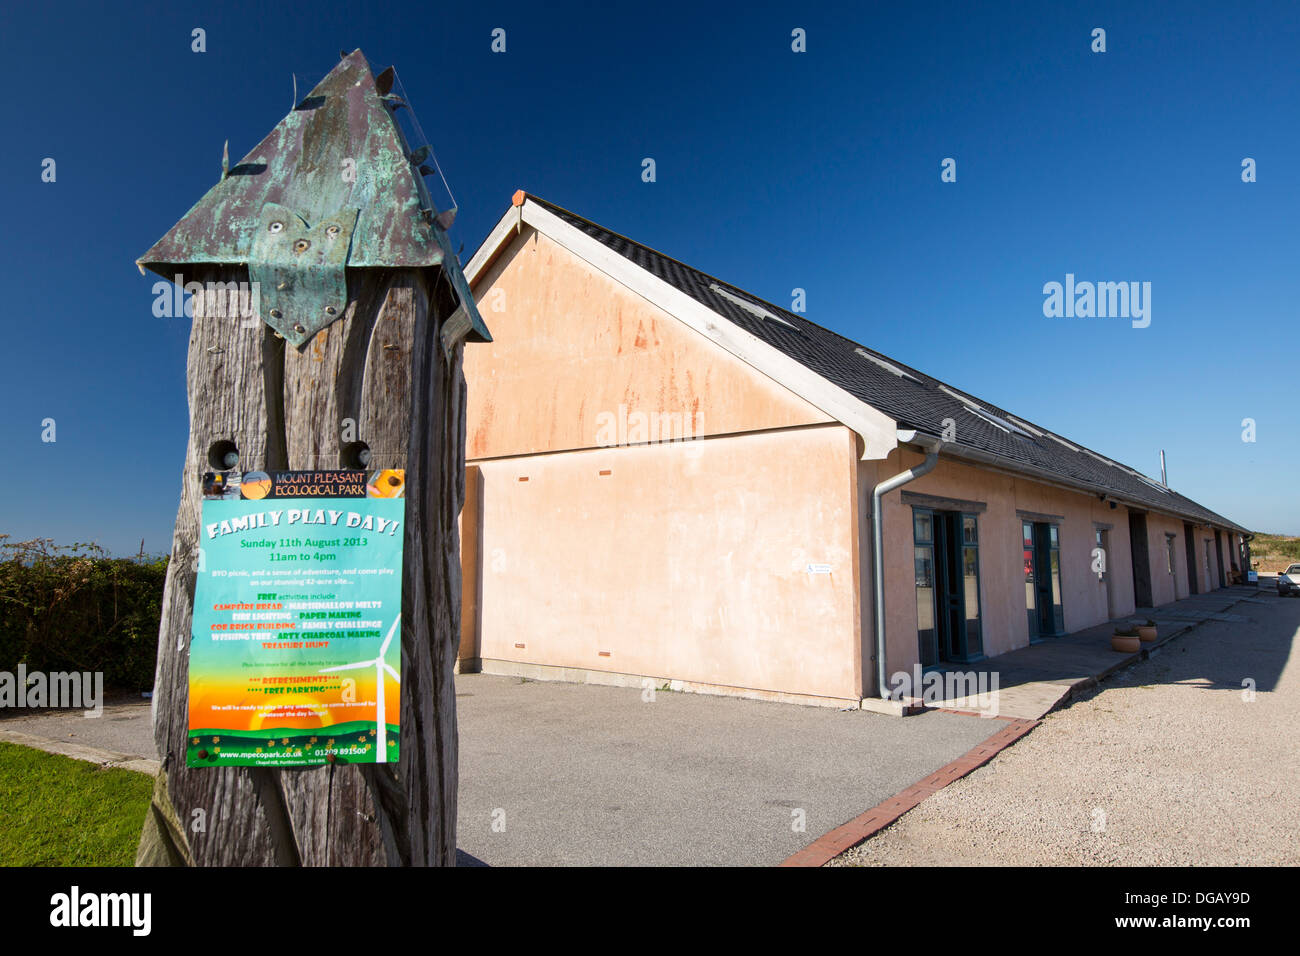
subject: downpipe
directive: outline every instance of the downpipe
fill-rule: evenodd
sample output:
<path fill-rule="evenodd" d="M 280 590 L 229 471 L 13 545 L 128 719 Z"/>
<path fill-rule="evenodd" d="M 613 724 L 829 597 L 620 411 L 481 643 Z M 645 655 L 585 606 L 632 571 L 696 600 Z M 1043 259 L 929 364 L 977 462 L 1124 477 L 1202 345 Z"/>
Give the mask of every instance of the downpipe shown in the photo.
<path fill-rule="evenodd" d="M 899 429 L 897 433 L 899 444 L 913 443 L 922 446 L 926 451 L 926 457 L 922 463 L 876 484 L 872 492 L 871 514 L 872 528 L 872 580 L 874 599 L 874 636 L 878 695 L 883 699 L 888 699 L 886 672 L 885 607 L 883 569 L 882 499 L 884 495 L 928 473 L 936 467 L 941 441 L 937 438 L 910 430 Z"/>

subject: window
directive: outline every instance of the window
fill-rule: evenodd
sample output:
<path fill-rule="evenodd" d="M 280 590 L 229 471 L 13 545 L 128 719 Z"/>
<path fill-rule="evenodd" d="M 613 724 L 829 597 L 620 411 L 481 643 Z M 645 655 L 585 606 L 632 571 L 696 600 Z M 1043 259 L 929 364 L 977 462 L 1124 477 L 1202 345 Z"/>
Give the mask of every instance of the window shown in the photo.
<path fill-rule="evenodd" d="M 761 319 L 776 321 L 791 328 L 796 328 L 792 323 L 761 306 L 723 288 L 716 283 L 711 283 L 709 287 L 715 294 L 730 301 L 751 314 Z"/>
<path fill-rule="evenodd" d="M 1175 535 L 1166 533 L 1166 546 L 1167 568 L 1169 575 L 1175 575 L 1175 551 L 1174 547 Z"/>
<path fill-rule="evenodd" d="M 966 404 L 965 411 L 988 422 L 1007 434 L 1013 433 L 1027 439 L 1033 439 L 1030 433 L 1002 418 L 980 407 L 974 407 Z"/>
<path fill-rule="evenodd" d="M 1008 414 L 1005 420 L 1021 428 L 1036 437 L 1043 437 L 1044 433 L 1025 422 Z"/>
<path fill-rule="evenodd" d="M 859 347 L 854 350 L 856 354 L 891 373 L 901 378 L 907 378 L 915 381 L 919 381 L 915 376 L 905 370 L 882 358 L 866 351 L 865 349 Z"/>
<path fill-rule="evenodd" d="M 1063 620 L 1061 572 L 1059 541 L 1059 528 L 1055 525 L 1050 525 L 1049 539 L 1050 543 L 1050 564 L 1054 633 L 1060 634 L 1064 632 Z"/>
<path fill-rule="evenodd" d="M 965 656 L 972 657 L 982 653 L 982 637 L 979 594 L 978 532 L 977 518 L 973 515 L 962 515 L 963 535 L 962 557 L 963 561 L 963 600 L 965 612 L 965 625 L 966 637 Z"/>
<path fill-rule="evenodd" d="M 1111 537 L 1109 528 L 1095 527 L 1096 550 L 1100 553 L 1095 556 L 1095 564 L 1098 583 L 1104 590 L 1108 620 L 1116 617 L 1115 599 L 1109 562 Z"/>
<path fill-rule="evenodd" d="M 1038 636 L 1038 621 L 1036 597 L 1034 525 L 1030 522 L 1022 522 L 1023 542 L 1023 566 L 1027 610 L 1031 637 Z"/>
<path fill-rule="evenodd" d="M 933 516 L 929 511 L 914 510 L 914 563 L 918 635 L 922 664 L 928 666 L 938 663 L 938 652 L 936 628 L 935 573 L 933 532 Z"/>

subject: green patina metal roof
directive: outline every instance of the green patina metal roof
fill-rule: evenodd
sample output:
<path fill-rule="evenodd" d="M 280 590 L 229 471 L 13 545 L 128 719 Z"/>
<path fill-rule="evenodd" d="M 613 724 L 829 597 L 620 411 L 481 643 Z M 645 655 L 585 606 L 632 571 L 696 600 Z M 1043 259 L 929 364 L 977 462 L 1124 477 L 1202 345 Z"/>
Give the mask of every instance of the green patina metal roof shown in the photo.
<path fill-rule="evenodd" d="M 491 341 L 418 169 L 422 150 L 413 157 L 391 112 L 397 101 L 389 93 L 393 75 L 390 69 L 376 79 L 360 49 L 347 56 L 240 162 L 227 170 L 220 181 L 136 263 L 170 280 L 178 266 L 189 264 L 249 264 L 252 280 L 260 282 L 263 318 L 297 346 L 344 312 L 339 297 L 343 268 L 443 267 L 466 313 L 470 341 Z"/>

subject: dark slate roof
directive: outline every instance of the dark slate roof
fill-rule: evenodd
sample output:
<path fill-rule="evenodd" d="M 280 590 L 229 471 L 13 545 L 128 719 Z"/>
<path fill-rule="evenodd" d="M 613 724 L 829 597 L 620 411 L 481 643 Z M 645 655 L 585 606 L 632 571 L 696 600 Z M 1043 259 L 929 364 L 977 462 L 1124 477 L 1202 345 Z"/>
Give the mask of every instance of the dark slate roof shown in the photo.
<path fill-rule="evenodd" d="M 1056 480 L 1206 524 L 1251 533 L 1244 528 L 1152 480 L 1138 477 L 1137 472 L 1027 420 L 808 321 L 805 317 L 777 306 L 530 194 L 528 198 L 576 228 L 869 405 L 892 417 L 901 426 L 940 436 L 945 418 L 955 420 L 957 441 L 945 444 L 945 454 L 995 456 L 999 466 L 1031 474 L 1036 471 Z M 967 405 L 976 406 L 1026 434 L 1018 434 L 967 410 Z M 735 302 L 737 298 L 776 318 L 766 318 Z M 718 293 L 714 287 L 725 290 L 733 299 Z"/>

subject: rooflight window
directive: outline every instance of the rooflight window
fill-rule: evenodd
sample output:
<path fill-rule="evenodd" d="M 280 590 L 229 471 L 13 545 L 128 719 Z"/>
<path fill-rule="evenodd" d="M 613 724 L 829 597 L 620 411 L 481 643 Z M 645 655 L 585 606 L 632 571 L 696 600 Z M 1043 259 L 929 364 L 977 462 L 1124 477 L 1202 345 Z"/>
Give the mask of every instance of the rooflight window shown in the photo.
<path fill-rule="evenodd" d="M 916 377 L 905 370 L 882 358 L 874 355 L 862 348 L 856 348 L 855 353 L 861 357 L 897 376 L 907 378 L 913 381 L 919 381 Z"/>
<path fill-rule="evenodd" d="M 777 321 L 791 328 L 796 328 L 794 324 L 776 315 L 768 310 L 725 289 L 716 283 L 711 283 L 709 287 L 711 291 L 733 303 L 760 319 Z"/>
<path fill-rule="evenodd" d="M 1012 416 L 1007 415 L 1007 421 L 1022 428 L 1036 437 L 1043 437 L 1043 432 L 1024 422 Z"/>
<path fill-rule="evenodd" d="M 948 395 L 962 402 L 968 406 L 972 406 L 976 410 L 982 411 L 982 407 L 971 398 L 956 391 L 943 384 L 939 384 L 939 389 Z"/>
<path fill-rule="evenodd" d="M 1053 434 L 1049 433 L 1046 436 L 1072 451 L 1077 452 L 1081 450 L 1069 442 Z"/>
<path fill-rule="evenodd" d="M 1029 439 L 1033 437 L 1027 432 L 1013 424 L 996 415 L 983 409 L 966 405 L 966 410 L 971 413 L 1009 434 L 1014 434 Z"/>

